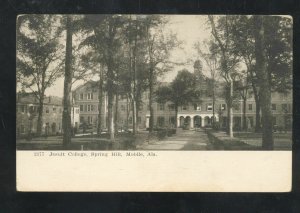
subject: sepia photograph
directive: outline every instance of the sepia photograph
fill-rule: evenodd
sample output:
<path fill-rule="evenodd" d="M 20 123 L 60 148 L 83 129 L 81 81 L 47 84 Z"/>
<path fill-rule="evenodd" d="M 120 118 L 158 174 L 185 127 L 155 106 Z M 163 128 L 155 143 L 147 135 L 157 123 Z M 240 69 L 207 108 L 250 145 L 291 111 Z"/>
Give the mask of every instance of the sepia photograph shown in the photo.
<path fill-rule="evenodd" d="M 259 15 L 220 15 L 106 14 L 20 14 L 16 20 L 16 178 L 17 191 L 95 191 L 200 192 L 291 192 L 292 172 L 293 90 L 293 20 L 291 16 Z"/>
<path fill-rule="evenodd" d="M 292 78 L 293 50 L 292 37 L 293 25 L 291 16 L 229 15 L 140 15 L 131 14 L 91 15 L 44 15 L 26 14 L 17 16 L 16 59 L 17 63 L 16 72 L 17 89 L 16 100 L 16 150 L 79 150 L 83 151 L 102 150 L 156 150 L 181 151 L 272 150 L 292 150 L 292 145 L 293 91 Z"/>

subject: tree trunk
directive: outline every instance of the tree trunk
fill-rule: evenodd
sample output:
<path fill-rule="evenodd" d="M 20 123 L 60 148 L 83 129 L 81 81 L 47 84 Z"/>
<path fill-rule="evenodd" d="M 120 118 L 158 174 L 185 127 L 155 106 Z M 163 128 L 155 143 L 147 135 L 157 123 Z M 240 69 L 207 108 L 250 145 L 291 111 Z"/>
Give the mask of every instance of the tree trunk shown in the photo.
<path fill-rule="evenodd" d="M 254 32 L 255 38 L 255 46 L 256 68 L 259 79 L 260 93 L 260 101 L 262 112 L 262 148 L 265 150 L 273 150 L 273 142 L 274 144 L 273 137 L 272 123 L 271 100 L 271 87 L 269 78 L 267 70 L 267 65 L 264 40 L 265 40 L 264 34 L 263 17 L 261 16 L 254 16 L 255 34 Z"/>
<path fill-rule="evenodd" d="M 72 133 L 71 116 L 71 96 L 72 76 L 72 36 L 71 21 L 72 21 L 70 16 L 67 16 L 67 25 L 66 30 L 67 28 L 66 37 L 66 50 L 65 69 L 64 90 L 64 96 L 63 101 L 64 105 L 63 116 L 63 145 L 66 149 L 71 142 Z"/>
<path fill-rule="evenodd" d="M 102 110 L 103 94 L 103 72 L 100 66 L 101 71 L 100 69 L 100 73 L 99 87 L 98 96 L 99 101 L 98 105 L 99 106 L 98 108 L 98 121 L 97 130 L 97 134 L 100 138 L 102 130 Z"/>
<path fill-rule="evenodd" d="M 106 62 L 107 62 L 107 86 L 108 106 L 108 131 L 110 135 L 110 140 L 113 141 L 114 141 L 115 137 L 114 136 L 115 132 L 114 127 L 113 105 L 114 97 L 113 91 L 114 89 L 114 85 L 113 81 L 114 77 L 113 68 L 113 55 L 112 51 L 113 39 L 113 31 L 112 20 L 110 19 L 108 26 L 109 35 L 108 42 L 108 58 Z"/>
<path fill-rule="evenodd" d="M 153 68 L 151 64 L 150 67 L 151 65 L 149 72 L 150 70 L 149 75 L 149 106 L 150 110 L 149 127 L 149 132 L 153 132 L 154 122 L 154 117 L 153 100 Z"/>
<path fill-rule="evenodd" d="M 133 133 L 135 136 L 136 132 L 136 119 L 137 121 L 136 116 L 136 102 L 134 96 L 132 99 L 132 110 L 133 124 Z"/>
<path fill-rule="evenodd" d="M 247 122 L 246 115 L 246 111 L 247 97 L 243 97 L 243 130 L 246 131 L 247 129 Z"/>
<path fill-rule="evenodd" d="M 118 132 L 118 103 L 119 99 L 118 96 L 118 92 L 116 92 L 115 98 L 116 96 L 115 107 L 115 122 L 114 120 L 115 124 L 115 130 L 117 134 Z"/>
<path fill-rule="evenodd" d="M 44 100 L 44 94 L 41 94 L 39 100 L 38 114 L 37 125 L 37 136 L 41 136 L 42 132 L 43 122 L 43 114 L 44 102 L 43 104 Z"/>
<path fill-rule="evenodd" d="M 127 94 L 127 100 L 126 101 L 127 105 L 126 110 L 126 128 L 128 131 L 129 127 L 129 120 L 130 108 L 130 104 L 128 99 L 129 99 Z"/>
<path fill-rule="evenodd" d="M 233 136 L 233 108 L 232 103 L 233 105 L 232 101 L 233 103 L 232 97 L 233 99 L 233 82 L 231 79 L 230 84 L 230 94 L 229 107 L 228 105 L 229 111 L 229 116 L 228 114 L 229 120 L 229 135 L 231 139 Z"/>
<path fill-rule="evenodd" d="M 176 124 L 175 128 L 179 127 L 178 126 L 178 118 L 177 120 L 178 114 L 178 106 L 179 105 L 175 104 L 175 124 Z"/>
<path fill-rule="evenodd" d="M 212 123 L 212 127 L 215 128 L 215 97 L 214 84 L 213 85 L 213 116 Z"/>
<path fill-rule="evenodd" d="M 138 102 L 136 102 L 136 133 L 138 133 L 139 129 L 138 116 L 139 118 L 139 108 L 140 106 Z"/>

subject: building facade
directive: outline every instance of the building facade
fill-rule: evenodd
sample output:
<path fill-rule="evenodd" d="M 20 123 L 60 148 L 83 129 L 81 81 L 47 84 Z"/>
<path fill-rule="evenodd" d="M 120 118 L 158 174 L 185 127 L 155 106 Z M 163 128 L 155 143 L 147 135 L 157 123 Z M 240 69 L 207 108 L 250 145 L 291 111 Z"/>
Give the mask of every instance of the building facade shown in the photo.
<path fill-rule="evenodd" d="M 37 129 L 38 109 L 39 106 L 37 98 L 32 94 L 17 94 L 16 109 L 16 131 L 17 137 L 20 137 L 28 135 L 28 133 L 36 133 Z M 53 96 L 48 96 L 50 97 L 45 97 L 44 102 L 43 112 L 42 129 L 42 134 L 53 135 L 61 134 L 63 132 L 62 125 L 62 117 L 63 111 L 62 98 L 57 97 Z M 72 108 L 71 121 L 73 126 L 78 128 L 79 124 L 79 107 L 73 104 Z"/>
<path fill-rule="evenodd" d="M 154 114 L 154 127 L 175 127 L 177 122 L 177 127 L 184 127 L 191 128 L 212 126 L 213 115 L 217 123 L 218 122 L 221 128 L 226 128 L 228 121 L 228 110 L 224 98 L 219 98 L 224 88 L 224 83 L 217 82 L 218 88 L 213 90 L 211 85 L 213 81 L 202 74 L 202 65 L 200 61 L 196 61 L 194 65 L 194 73 L 195 77 L 199 83 L 198 88 L 201 92 L 201 97 L 198 103 L 189 103 L 179 107 L 177 116 L 176 118 L 174 105 L 170 102 L 162 104 L 153 102 Z M 89 81 L 75 89 L 73 93 L 75 104 L 80 107 L 80 124 L 84 123 L 91 124 L 95 127 L 97 126 L 99 109 L 98 88 L 98 83 L 94 81 Z M 284 129 L 291 129 L 292 117 L 292 93 L 284 94 L 272 93 L 272 102 L 273 124 L 276 127 L 281 127 Z M 114 106 L 115 112 L 117 112 L 117 127 L 120 129 L 132 128 L 133 119 L 132 116 L 132 108 L 129 100 L 124 96 L 118 96 L 118 107 Z M 142 103 L 138 110 L 137 125 L 139 129 L 147 129 L 149 125 L 150 112 L 149 111 L 149 92 L 147 91 L 142 94 Z M 247 129 L 253 129 L 256 121 L 256 106 L 254 97 L 249 90 L 246 102 L 246 108 L 245 110 Z M 233 109 L 233 126 L 234 130 L 240 130 L 244 121 L 243 110 L 243 99 L 235 101 Z M 107 128 L 107 96 L 104 94 L 101 117 L 102 121 L 102 129 Z M 213 91 L 215 94 L 215 101 L 213 101 Z M 158 86 L 162 84 L 168 84 L 161 82 Z"/>

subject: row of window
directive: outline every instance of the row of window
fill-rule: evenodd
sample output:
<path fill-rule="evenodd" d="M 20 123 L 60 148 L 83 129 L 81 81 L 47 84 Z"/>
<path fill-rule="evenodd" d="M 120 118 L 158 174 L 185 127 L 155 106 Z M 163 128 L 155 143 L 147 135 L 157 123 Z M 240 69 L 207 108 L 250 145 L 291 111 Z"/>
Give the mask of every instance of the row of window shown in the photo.
<path fill-rule="evenodd" d="M 27 107 L 26 105 L 20 105 L 20 107 L 17 107 L 17 113 L 18 111 L 24 113 L 30 112 L 28 113 L 36 113 L 38 112 L 38 108 L 40 107 L 36 106 L 31 106 Z M 44 106 L 44 112 L 47 113 L 52 113 L 52 112 L 54 113 L 59 112 L 57 113 L 62 113 L 62 108 L 60 107 L 55 107 L 57 106 L 50 107 L 46 106 L 45 108 Z M 75 112 L 77 114 L 79 114 L 79 109 L 76 109 Z"/>
<path fill-rule="evenodd" d="M 87 94 L 80 93 L 79 96 L 79 100 L 84 100 L 84 96 L 86 100 L 93 100 L 93 93 L 85 93 Z"/>

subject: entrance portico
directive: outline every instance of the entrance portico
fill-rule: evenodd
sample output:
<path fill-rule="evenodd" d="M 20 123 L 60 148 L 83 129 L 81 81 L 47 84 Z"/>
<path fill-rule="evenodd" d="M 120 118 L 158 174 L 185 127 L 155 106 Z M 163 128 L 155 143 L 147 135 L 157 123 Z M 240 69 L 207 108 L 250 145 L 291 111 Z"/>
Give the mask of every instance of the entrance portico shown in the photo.
<path fill-rule="evenodd" d="M 178 127 L 182 127 L 185 125 L 186 125 L 190 128 L 199 127 L 203 127 L 208 126 L 212 124 L 213 116 L 213 114 L 212 113 L 202 114 L 186 114 L 178 113 L 177 120 Z M 215 121 L 218 121 L 218 117 L 219 116 L 215 115 Z"/>

